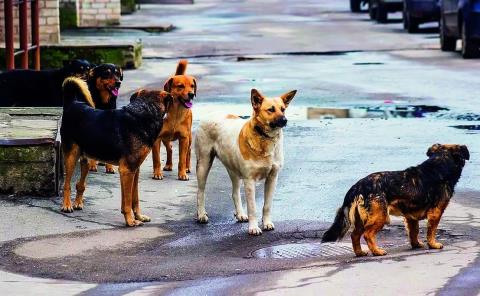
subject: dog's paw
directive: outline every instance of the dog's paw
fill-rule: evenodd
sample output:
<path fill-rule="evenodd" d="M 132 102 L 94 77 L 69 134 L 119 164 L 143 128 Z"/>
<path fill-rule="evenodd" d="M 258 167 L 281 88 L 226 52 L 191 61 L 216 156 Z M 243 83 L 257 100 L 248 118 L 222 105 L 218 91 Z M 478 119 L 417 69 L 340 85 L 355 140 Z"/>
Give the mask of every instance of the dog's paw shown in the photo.
<path fill-rule="evenodd" d="M 263 223 L 263 230 L 267 231 L 271 231 L 274 230 L 274 226 L 273 222 L 265 222 L 267 223 Z"/>
<path fill-rule="evenodd" d="M 412 249 L 419 249 L 424 248 L 424 244 L 421 242 L 417 242 L 412 244 L 411 243 Z"/>
<path fill-rule="evenodd" d="M 239 213 L 241 214 L 234 214 L 234 216 L 237 220 L 237 222 L 244 223 L 244 222 L 248 222 L 248 216 L 243 213 Z"/>
<path fill-rule="evenodd" d="M 443 248 L 443 244 L 442 244 L 438 242 L 431 242 L 433 243 L 428 243 L 430 249 L 441 249 Z"/>
<path fill-rule="evenodd" d="M 163 180 L 164 176 L 163 177 L 163 173 L 159 172 L 154 172 L 153 177 L 152 175 L 152 179 L 157 180 Z"/>
<path fill-rule="evenodd" d="M 262 230 L 256 225 L 252 225 L 254 226 L 249 226 L 248 232 L 250 235 L 254 235 L 257 236 L 262 234 Z"/>
<path fill-rule="evenodd" d="M 384 250 L 380 248 L 378 248 L 374 250 L 373 249 L 372 254 L 375 256 L 383 256 L 387 254 L 387 251 Z"/>
<path fill-rule="evenodd" d="M 83 202 L 79 202 L 75 201 L 73 207 L 74 210 L 83 210 L 84 205 Z"/>
<path fill-rule="evenodd" d="M 133 227 L 142 226 L 144 223 L 142 221 L 138 220 L 132 220 L 130 221 L 126 221 L 126 226 L 129 227 Z"/>
<path fill-rule="evenodd" d="M 208 223 L 208 217 L 207 213 L 202 213 L 204 214 L 198 214 L 197 217 L 197 222 L 200 223 L 204 224 Z"/>
<path fill-rule="evenodd" d="M 189 180 L 189 176 L 185 173 L 186 174 L 179 174 L 178 176 L 178 180 L 184 181 L 188 181 Z"/>
<path fill-rule="evenodd" d="M 163 169 L 163 171 L 172 171 L 173 170 L 172 165 L 165 165 Z"/>
<path fill-rule="evenodd" d="M 356 257 L 363 257 L 368 255 L 368 252 L 362 250 L 360 251 L 355 253 Z"/>
<path fill-rule="evenodd" d="M 108 174 L 115 174 L 115 170 L 113 166 L 111 165 L 106 165 L 105 168 L 105 172 Z"/>
<path fill-rule="evenodd" d="M 72 206 L 70 205 L 63 205 L 61 208 L 61 212 L 68 213 L 72 213 L 74 210 Z"/>
<path fill-rule="evenodd" d="M 145 215 L 139 214 L 141 215 L 135 215 L 135 219 L 140 221 L 143 222 L 151 222 L 151 218 Z"/>

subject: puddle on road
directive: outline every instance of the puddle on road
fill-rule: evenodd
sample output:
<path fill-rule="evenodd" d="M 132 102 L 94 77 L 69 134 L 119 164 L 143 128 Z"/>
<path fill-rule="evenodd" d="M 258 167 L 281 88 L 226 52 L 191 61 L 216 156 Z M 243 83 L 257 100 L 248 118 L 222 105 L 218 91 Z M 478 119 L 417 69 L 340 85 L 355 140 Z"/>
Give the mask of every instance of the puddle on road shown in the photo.
<path fill-rule="evenodd" d="M 480 125 L 456 125 L 454 126 L 450 126 L 457 129 L 459 129 L 466 130 L 468 134 L 476 134 L 480 133 Z"/>
<path fill-rule="evenodd" d="M 352 108 L 319 108 L 311 107 L 307 108 L 307 119 L 324 119 L 347 118 L 385 118 L 383 119 L 392 118 L 420 118 L 427 117 L 440 111 L 448 111 L 449 109 L 444 107 L 423 105 L 409 105 L 387 104 L 377 106 L 360 106 Z"/>

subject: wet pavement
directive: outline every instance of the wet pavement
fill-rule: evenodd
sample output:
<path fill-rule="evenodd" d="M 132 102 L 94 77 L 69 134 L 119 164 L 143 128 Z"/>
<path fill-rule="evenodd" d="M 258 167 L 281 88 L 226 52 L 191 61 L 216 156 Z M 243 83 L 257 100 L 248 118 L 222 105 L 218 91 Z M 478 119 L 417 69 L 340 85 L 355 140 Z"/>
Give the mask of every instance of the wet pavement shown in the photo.
<path fill-rule="evenodd" d="M 152 217 L 152 223 L 140 229 L 125 229 L 120 211 L 120 192 L 118 174 L 92 173 L 88 180 L 85 209 L 69 214 L 59 212 L 61 199 L 0 198 L 0 270 L 0 290 L 13 294 L 28 294 L 38 288 L 50 294 L 117 295 L 277 294 L 372 294 L 372 286 L 381 294 L 405 293 L 410 295 L 451 294 L 461 288 L 462 295 L 477 295 L 480 291 L 471 278 L 478 280 L 480 209 L 477 181 L 480 176 L 477 122 L 480 111 L 477 106 L 480 60 L 463 61 L 457 53 L 443 53 L 438 50 L 438 35 L 431 24 L 419 34 L 404 34 L 398 21 L 380 25 L 369 22 L 366 14 L 349 14 L 347 1 L 197 1 L 196 5 L 143 6 L 139 13 L 123 17 L 123 25 L 173 23 L 177 28 L 170 33 L 121 32 L 100 38 L 141 38 L 144 43 L 144 64 L 140 70 L 126 71 L 119 104 L 126 104 L 131 93 L 139 87 L 162 87 L 166 78 L 172 74 L 179 57 L 190 57 L 189 73 L 199 80 L 198 98 L 194 106 L 194 131 L 199 121 L 219 113 L 250 116 L 249 93 L 254 86 L 270 96 L 298 88 L 298 93 L 287 113 L 289 123 L 285 130 L 285 166 L 280 176 L 273 204 L 273 219 L 277 228 L 258 237 L 247 236 L 247 224 L 235 223 L 229 177 L 219 162 L 215 162 L 207 184 L 207 209 L 211 223 L 204 225 L 195 224 L 196 186 L 194 171 L 189 182 L 176 181 L 176 169 L 161 181 L 151 180 L 152 165 L 150 156 L 142 166 L 139 185 L 142 211 Z M 446 245 L 443 251 L 409 250 L 402 221 L 397 219 L 379 235 L 379 242 L 390 254 L 383 258 L 354 258 L 347 240 L 324 249 L 318 240 L 331 221 L 348 188 L 358 179 L 374 171 L 402 169 L 423 162 L 428 147 L 435 142 L 467 144 L 471 154 L 453 199 L 440 225 L 439 240 Z M 337 118 L 329 113 L 309 120 L 309 109 L 318 113 L 326 108 L 348 110 L 349 118 Z M 262 196 L 263 186 L 257 185 L 257 196 Z M 421 223 L 421 236 L 425 237 L 425 223 Z M 263 198 L 257 198 L 257 208 L 263 204 Z"/>

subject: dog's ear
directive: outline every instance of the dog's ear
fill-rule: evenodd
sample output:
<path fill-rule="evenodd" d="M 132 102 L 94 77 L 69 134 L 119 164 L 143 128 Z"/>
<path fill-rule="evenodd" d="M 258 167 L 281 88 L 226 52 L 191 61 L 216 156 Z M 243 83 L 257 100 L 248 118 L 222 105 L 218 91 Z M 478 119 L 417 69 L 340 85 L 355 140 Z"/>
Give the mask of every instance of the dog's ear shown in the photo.
<path fill-rule="evenodd" d="M 140 89 L 138 90 L 132 94 L 130 98 L 130 102 L 132 102 L 136 100 L 144 91 L 144 89 Z"/>
<path fill-rule="evenodd" d="M 289 92 L 284 94 L 281 96 L 280 97 L 283 101 L 285 105 L 285 107 L 288 107 L 289 103 L 291 102 L 295 95 L 297 91 L 298 90 L 293 90 Z"/>
<path fill-rule="evenodd" d="M 63 67 L 66 67 L 72 64 L 72 60 L 63 60 Z"/>
<path fill-rule="evenodd" d="M 117 67 L 119 71 L 120 74 L 120 78 L 119 76 L 120 81 L 123 81 L 123 71 L 121 67 Z"/>
<path fill-rule="evenodd" d="M 165 97 L 164 95 L 163 103 L 165 107 L 165 111 L 168 112 L 173 103 L 173 97 L 170 93 L 166 92 Z"/>
<path fill-rule="evenodd" d="M 251 92 L 251 103 L 255 111 L 259 110 L 261 106 L 264 99 L 264 96 L 256 89 L 252 89 Z"/>
<path fill-rule="evenodd" d="M 193 78 L 194 88 L 194 95 L 196 98 L 197 92 L 197 82 L 195 78 Z"/>
<path fill-rule="evenodd" d="M 174 81 L 173 77 L 169 79 L 168 79 L 164 85 L 164 91 L 168 92 L 172 92 L 171 91 L 173 84 L 173 79 Z"/>
<path fill-rule="evenodd" d="M 441 144 L 437 143 L 433 145 L 428 149 L 427 154 L 428 158 L 429 157 L 431 156 L 441 148 Z"/>
<path fill-rule="evenodd" d="M 466 145 L 460 145 L 456 153 L 462 158 L 468 160 L 470 159 L 470 154 L 468 149 Z"/>

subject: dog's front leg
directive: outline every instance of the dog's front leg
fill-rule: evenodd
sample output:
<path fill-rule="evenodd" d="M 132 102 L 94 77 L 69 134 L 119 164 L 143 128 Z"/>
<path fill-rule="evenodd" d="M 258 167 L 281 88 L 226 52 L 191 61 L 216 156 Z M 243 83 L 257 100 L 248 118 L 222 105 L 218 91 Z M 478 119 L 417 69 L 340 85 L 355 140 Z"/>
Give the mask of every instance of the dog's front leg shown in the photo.
<path fill-rule="evenodd" d="M 244 179 L 245 192 L 247 204 L 248 219 L 249 223 L 249 227 L 248 231 L 250 235 L 260 235 L 262 234 L 262 230 L 258 227 L 258 223 L 256 215 L 255 191 L 255 180 L 251 179 L 246 179 L 245 181 Z"/>
<path fill-rule="evenodd" d="M 180 145 L 179 154 L 178 175 L 178 179 L 184 181 L 190 180 L 187 174 L 187 162 L 186 164 L 187 158 L 187 154 L 189 147 L 189 138 L 187 137 L 181 137 L 179 140 L 179 147 Z"/>
<path fill-rule="evenodd" d="M 149 222 L 151 221 L 150 217 L 147 216 L 142 214 L 141 213 L 139 202 L 138 185 L 140 168 L 138 168 L 135 174 L 132 193 L 132 207 L 135 219 L 140 221 L 143 222 Z"/>
<path fill-rule="evenodd" d="M 163 178 L 163 174 L 161 170 L 161 161 L 160 156 L 161 150 L 160 152 L 161 146 L 161 141 L 159 137 L 154 143 L 152 148 L 152 152 L 153 168 L 154 169 L 153 176 L 152 178 L 156 180 L 162 180 Z"/>
<path fill-rule="evenodd" d="M 121 210 L 124 215 L 126 225 L 131 227 L 134 226 L 138 226 L 143 224 L 143 222 L 135 219 L 132 212 L 133 196 L 134 184 L 135 176 L 135 172 L 130 171 L 127 165 L 121 162 L 119 168 L 120 177 L 121 185 L 121 189 L 122 201 Z"/>
<path fill-rule="evenodd" d="M 263 225 L 263 230 L 269 231 L 274 229 L 274 225 L 271 219 L 271 209 L 273 197 L 273 195 L 275 191 L 278 175 L 278 171 L 274 171 L 266 178 L 265 185 L 264 195 L 263 218 L 262 217 Z"/>

